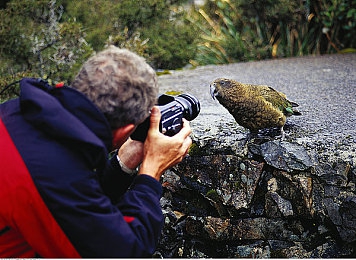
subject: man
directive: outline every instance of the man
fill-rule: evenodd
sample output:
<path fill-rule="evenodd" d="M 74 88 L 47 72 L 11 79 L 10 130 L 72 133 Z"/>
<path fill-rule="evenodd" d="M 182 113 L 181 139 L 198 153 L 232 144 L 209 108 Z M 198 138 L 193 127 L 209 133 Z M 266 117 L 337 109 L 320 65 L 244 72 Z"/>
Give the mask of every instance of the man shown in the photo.
<path fill-rule="evenodd" d="M 186 120 L 179 133 L 172 137 L 166 136 L 159 132 L 160 110 L 154 106 L 158 92 L 156 75 L 152 68 L 140 57 L 129 51 L 111 46 L 88 60 L 74 80 L 71 87 L 59 86 L 55 88 L 40 80 L 25 78 L 20 83 L 21 94 L 19 98 L 0 104 L 0 257 L 34 257 L 39 256 L 49 258 L 72 257 L 140 257 L 149 256 L 154 252 L 161 231 L 163 218 L 159 202 L 162 190 L 159 180 L 165 170 L 181 161 L 187 153 L 191 143 L 190 135 L 191 130 Z M 129 139 L 137 126 L 150 116 L 150 127 L 145 143 Z M 119 147 L 118 153 L 108 161 L 108 152 Z M 138 172 L 134 169 L 140 165 Z"/>

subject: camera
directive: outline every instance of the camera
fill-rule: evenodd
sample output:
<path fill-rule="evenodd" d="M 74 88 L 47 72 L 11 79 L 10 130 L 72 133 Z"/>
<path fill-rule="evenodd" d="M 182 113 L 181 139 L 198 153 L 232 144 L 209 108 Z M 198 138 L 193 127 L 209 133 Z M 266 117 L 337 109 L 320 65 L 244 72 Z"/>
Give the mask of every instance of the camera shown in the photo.
<path fill-rule="evenodd" d="M 195 119 L 198 115 L 200 111 L 200 104 L 198 99 L 192 95 L 188 94 L 181 94 L 177 96 L 163 94 L 158 97 L 158 106 L 160 110 L 161 114 L 160 128 L 159 131 L 168 136 L 172 136 L 179 132 L 182 127 L 183 123 L 182 119 L 184 118 L 189 121 Z M 144 142 L 146 138 L 150 122 L 148 117 L 144 122 L 138 125 L 136 129 L 131 136 L 131 139 L 140 141 Z"/>

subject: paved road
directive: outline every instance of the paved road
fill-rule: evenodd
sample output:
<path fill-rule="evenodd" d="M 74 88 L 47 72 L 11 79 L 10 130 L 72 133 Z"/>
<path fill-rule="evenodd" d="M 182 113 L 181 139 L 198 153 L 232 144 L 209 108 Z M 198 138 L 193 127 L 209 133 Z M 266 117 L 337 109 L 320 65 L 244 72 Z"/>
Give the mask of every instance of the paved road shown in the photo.
<path fill-rule="evenodd" d="M 160 92 L 173 91 L 187 92 L 196 96 L 201 101 L 201 113 L 191 124 L 195 136 L 200 139 L 224 136 L 226 142 L 232 143 L 246 134 L 246 130 L 238 126 L 230 114 L 216 101 L 212 100 L 209 93 L 209 85 L 212 80 L 219 77 L 232 78 L 243 83 L 262 84 L 270 85 L 277 90 L 285 93 L 289 99 L 298 103 L 303 116 L 289 118 L 285 127 L 288 141 L 300 143 L 311 149 L 316 149 L 326 154 L 326 160 L 329 155 L 341 157 L 355 165 L 356 161 L 356 54 L 342 54 L 336 55 L 314 56 L 232 64 L 215 66 L 205 66 L 190 70 L 176 71 L 169 75 L 164 75 L 159 77 Z"/>

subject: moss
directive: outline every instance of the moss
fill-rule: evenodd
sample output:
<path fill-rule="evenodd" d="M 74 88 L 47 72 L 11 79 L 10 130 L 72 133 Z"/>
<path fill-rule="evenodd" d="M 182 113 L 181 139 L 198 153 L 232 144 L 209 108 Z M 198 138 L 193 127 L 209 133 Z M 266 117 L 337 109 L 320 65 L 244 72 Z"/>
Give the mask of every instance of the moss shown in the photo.
<path fill-rule="evenodd" d="M 211 199 L 215 201 L 218 201 L 219 200 L 219 196 L 216 190 L 214 189 L 209 190 L 206 194 L 206 197 Z"/>
<path fill-rule="evenodd" d="M 165 94 L 175 96 L 182 94 L 184 92 L 178 91 L 176 91 L 173 90 L 165 92 Z"/>
<path fill-rule="evenodd" d="M 204 155 L 204 153 L 198 145 L 199 144 L 197 144 L 193 142 L 189 149 L 189 152 L 188 152 L 190 156 L 199 156 Z"/>
<path fill-rule="evenodd" d="M 158 70 L 160 71 L 156 71 L 156 75 L 158 76 L 165 75 L 170 75 L 171 74 L 170 70 Z"/>

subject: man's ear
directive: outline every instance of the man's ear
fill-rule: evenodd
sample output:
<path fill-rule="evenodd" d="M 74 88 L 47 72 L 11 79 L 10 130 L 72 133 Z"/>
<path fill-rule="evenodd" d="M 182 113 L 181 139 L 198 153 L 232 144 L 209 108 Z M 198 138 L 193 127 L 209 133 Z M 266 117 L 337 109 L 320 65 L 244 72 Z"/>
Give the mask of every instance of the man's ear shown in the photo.
<path fill-rule="evenodd" d="M 133 124 L 128 124 L 112 131 L 113 139 L 113 147 L 115 148 L 119 148 L 127 140 L 134 130 L 135 129 L 135 125 Z"/>

